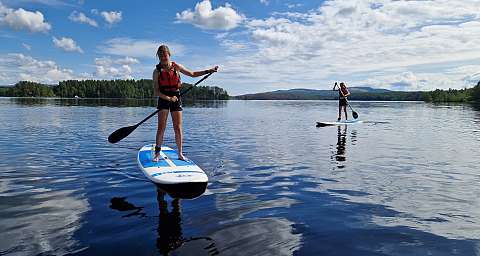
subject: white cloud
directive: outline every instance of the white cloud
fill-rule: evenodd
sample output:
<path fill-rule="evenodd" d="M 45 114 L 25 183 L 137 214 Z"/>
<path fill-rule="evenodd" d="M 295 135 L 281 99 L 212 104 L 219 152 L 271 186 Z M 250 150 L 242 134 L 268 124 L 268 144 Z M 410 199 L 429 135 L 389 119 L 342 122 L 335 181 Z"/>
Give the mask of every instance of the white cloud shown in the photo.
<path fill-rule="evenodd" d="M 98 25 L 96 21 L 88 17 L 83 13 L 81 12 L 74 11 L 70 14 L 69 19 L 76 22 L 81 23 L 87 24 L 91 26 L 98 27 Z"/>
<path fill-rule="evenodd" d="M 31 45 L 24 43 L 22 43 L 22 46 L 29 51 L 32 49 Z"/>
<path fill-rule="evenodd" d="M 224 7 L 221 6 L 216 9 L 212 9 L 212 6 L 209 0 L 205 0 L 201 2 L 196 4 L 194 12 L 189 9 L 176 14 L 177 21 L 183 23 L 188 23 L 201 28 L 208 29 L 230 30 L 236 27 L 243 21 L 244 17 L 236 12 L 227 2 Z"/>
<path fill-rule="evenodd" d="M 273 13 L 271 17 L 263 19 L 249 19 L 244 23 L 246 36 L 240 37 L 234 34 L 226 34 L 217 38 L 231 53 L 222 60 L 225 84 L 228 78 L 239 83 L 239 87 L 232 83 L 231 92 L 264 90 L 268 87 L 274 88 L 287 87 L 325 88 L 330 85 L 330 81 L 339 79 L 351 81 L 355 84 L 376 78 L 380 70 L 402 71 L 392 78 L 393 73 L 388 73 L 389 80 L 379 75 L 378 80 L 391 83 L 390 88 L 398 87 L 407 89 L 430 88 L 450 86 L 455 89 L 464 86 L 463 78 L 449 74 L 442 80 L 434 78 L 435 71 L 427 72 L 421 71 L 430 66 L 442 64 L 442 71 L 454 67 L 467 65 L 480 59 L 480 5 L 475 1 L 447 1 L 443 0 L 421 1 L 355 1 L 340 0 L 327 1 L 317 9 L 302 13 L 295 12 Z M 251 84 L 251 88 L 245 88 L 245 84 Z M 218 79 L 224 77 L 219 73 Z"/>
<path fill-rule="evenodd" d="M 295 4 L 287 3 L 286 6 L 290 9 L 303 6 L 304 5 L 299 3 Z"/>
<path fill-rule="evenodd" d="M 56 47 L 68 52 L 76 52 L 83 53 L 83 51 L 76 43 L 73 39 L 65 37 L 63 37 L 59 39 L 55 37 L 52 37 L 54 43 Z"/>
<path fill-rule="evenodd" d="M 105 19 L 105 21 L 111 25 L 115 23 L 117 23 L 121 21 L 122 19 L 122 12 L 111 11 L 109 12 L 104 11 L 99 14 Z"/>
<path fill-rule="evenodd" d="M 0 71 L 7 75 L 1 82 L 7 84 L 13 84 L 21 80 L 27 80 L 37 82 L 50 84 L 57 83 L 59 81 L 71 79 L 83 79 L 80 77 L 75 75 L 73 71 L 69 69 L 61 68 L 53 61 L 48 61 L 38 60 L 26 55 L 15 53 L 9 53 L 11 54 L 0 55 Z"/>
<path fill-rule="evenodd" d="M 261 3 L 265 5 L 269 5 L 269 1 L 267 0 L 260 0 L 260 4 Z"/>
<path fill-rule="evenodd" d="M 42 13 L 38 11 L 34 12 L 28 11 L 21 8 L 15 10 L 5 7 L 0 1 L 0 23 L 8 26 L 16 30 L 28 30 L 31 32 L 46 32 L 51 29 L 51 25 L 45 21 Z"/>
<path fill-rule="evenodd" d="M 421 90 L 421 91 L 438 89 L 461 88 L 469 88 L 476 84 L 480 79 L 480 65 L 464 65 L 462 66 L 441 68 L 443 67 L 435 67 L 434 70 L 428 71 L 419 71 L 387 72 L 387 74 L 380 74 L 359 82 L 363 85 L 366 85 L 377 88 L 405 91 L 414 91 Z"/>
<path fill-rule="evenodd" d="M 4 3 L 9 4 L 7 3 L 18 4 L 27 4 L 35 3 L 42 4 L 50 6 L 74 6 L 74 5 L 62 0 L 3 0 Z"/>
<path fill-rule="evenodd" d="M 109 40 L 98 47 L 101 53 L 120 56 L 128 56 L 140 58 L 156 58 L 156 54 L 158 47 L 162 44 L 168 45 L 173 56 L 174 55 L 181 56 L 185 51 L 185 47 L 182 45 L 174 43 L 163 42 L 159 42 L 147 40 L 126 38 L 116 38 Z"/>
<path fill-rule="evenodd" d="M 95 61 L 96 70 L 95 75 L 100 78 L 107 79 L 133 79 L 132 75 L 133 71 L 130 65 L 139 63 L 140 62 L 136 59 L 129 57 L 114 59 L 109 58 L 111 57 L 104 57 L 100 58 L 96 58 Z"/>

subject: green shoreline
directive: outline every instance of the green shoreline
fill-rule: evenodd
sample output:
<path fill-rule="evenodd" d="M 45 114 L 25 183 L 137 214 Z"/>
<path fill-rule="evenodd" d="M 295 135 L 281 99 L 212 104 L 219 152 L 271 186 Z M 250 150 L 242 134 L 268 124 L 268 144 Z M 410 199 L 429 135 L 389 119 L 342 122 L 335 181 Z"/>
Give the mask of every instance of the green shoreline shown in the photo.
<path fill-rule="evenodd" d="M 85 80 L 81 81 L 73 80 L 63 81 L 56 85 L 48 85 L 32 82 L 23 81 L 19 82 L 13 86 L 4 86 L 0 87 L 0 97 L 27 97 L 66 98 L 73 99 L 78 98 L 87 99 L 152 99 L 153 91 L 152 84 L 152 80 L 143 79 L 141 80 Z M 348 98 L 352 100 L 371 101 L 406 101 L 480 103 L 480 80 L 475 87 L 464 89 L 455 89 L 443 90 L 437 89 L 433 91 L 415 91 L 411 92 L 399 91 L 380 90 L 370 88 L 371 91 L 360 90 L 356 92 L 353 90 L 366 87 L 352 87 L 352 95 Z M 321 100 L 333 100 L 337 99 L 337 95 L 334 91 L 322 90 L 294 89 L 290 90 L 251 94 L 236 96 L 229 96 L 227 91 L 222 88 L 215 86 L 197 86 L 182 97 L 186 101 L 209 100 Z M 185 90 L 191 87 L 193 84 L 183 83 L 181 87 Z"/>

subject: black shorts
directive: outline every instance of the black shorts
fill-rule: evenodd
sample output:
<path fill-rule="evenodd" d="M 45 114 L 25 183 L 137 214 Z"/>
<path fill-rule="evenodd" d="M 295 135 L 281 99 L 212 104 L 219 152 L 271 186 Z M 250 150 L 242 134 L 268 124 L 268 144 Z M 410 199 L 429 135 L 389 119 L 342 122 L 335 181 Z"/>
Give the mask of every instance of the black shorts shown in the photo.
<path fill-rule="evenodd" d="M 170 111 L 171 112 L 177 111 L 181 111 L 183 110 L 182 105 L 182 103 L 179 91 L 171 91 L 173 92 L 167 91 L 161 91 L 161 93 L 170 97 L 176 96 L 178 99 L 178 101 L 174 102 L 169 101 L 165 100 L 160 97 L 158 98 L 157 109 L 162 110 L 162 109 L 166 109 Z"/>
<path fill-rule="evenodd" d="M 340 98 L 339 101 L 339 106 L 347 106 L 347 100 L 344 98 Z"/>

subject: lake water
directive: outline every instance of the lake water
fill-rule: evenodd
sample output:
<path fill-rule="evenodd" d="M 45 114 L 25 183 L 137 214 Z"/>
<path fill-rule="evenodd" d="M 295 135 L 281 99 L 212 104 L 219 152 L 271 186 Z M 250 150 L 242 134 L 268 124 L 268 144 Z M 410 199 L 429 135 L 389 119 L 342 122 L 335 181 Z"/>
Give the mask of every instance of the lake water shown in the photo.
<path fill-rule="evenodd" d="M 136 163 L 136 153 L 141 146 L 154 142 L 156 119 L 149 120 L 128 137 L 116 144 L 109 144 L 106 139 L 110 133 L 123 126 L 133 125 L 155 110 L 150 102 L 136 101 L 76 100 L 51 100 L 0 98 L 0 255 L 161 255 L 165 254 L 180 255 L 480 255 L 480 111 L 468 105 L 435 105 L 418 102 L 351 102 L 364 124 L 315 128 L 316 121 L 336 120 L 337 105 L 336 101 L 237 101 L 200 103 L 184 108 L 184 152 L 205 170 L 210 180 L 207 190 L 202 196 L 192 200 L 175 200 L 158 192 L 156 187 L 143 176 Z M 175 147 L 170 119 L 164 144 Z"/>

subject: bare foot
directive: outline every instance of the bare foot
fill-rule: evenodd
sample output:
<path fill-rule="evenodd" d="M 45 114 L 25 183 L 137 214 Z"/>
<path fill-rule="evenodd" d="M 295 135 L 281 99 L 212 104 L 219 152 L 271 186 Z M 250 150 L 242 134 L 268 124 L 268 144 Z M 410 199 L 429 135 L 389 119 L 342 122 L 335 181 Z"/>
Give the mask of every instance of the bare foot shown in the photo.
<path fill-rule="evenodd" d="M 158 162 L 160 158 L 160 153 L 156 154 L 158 153 L 154 153 L 154 157 L 153 160 L 154 162 Z"/>
<path fill-rule="evenodd" d="M 185 161 L 186 159 L 186 157 L 181 153 L 178 154 L 178 159 L 181 160 Z"/>

